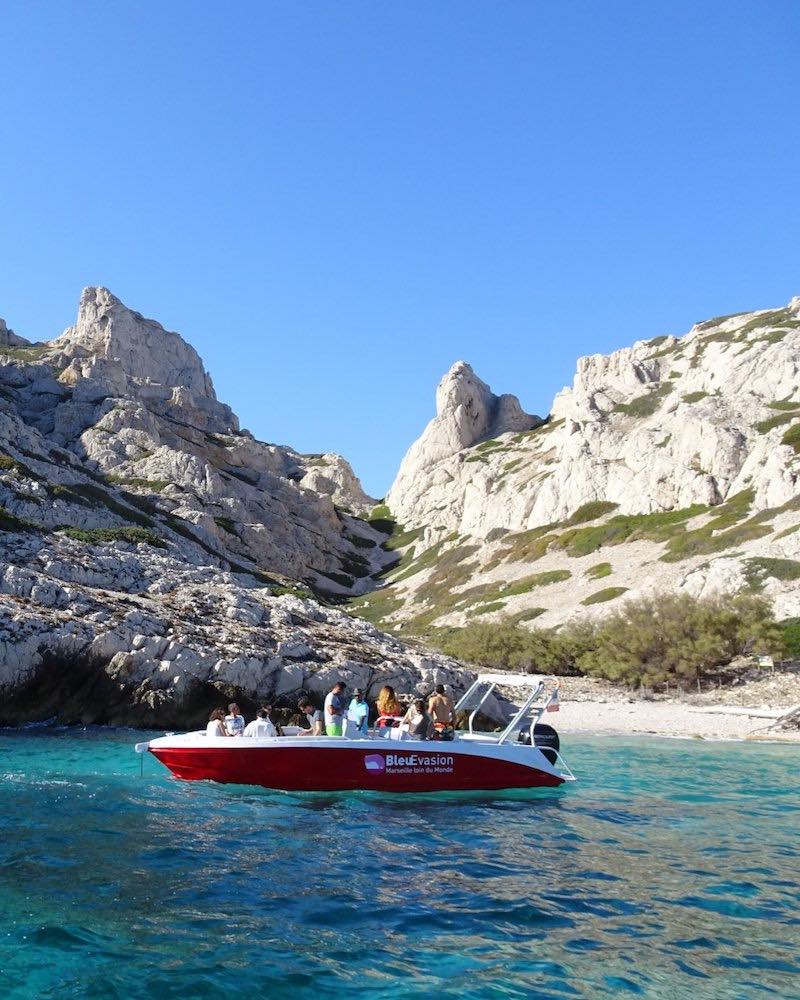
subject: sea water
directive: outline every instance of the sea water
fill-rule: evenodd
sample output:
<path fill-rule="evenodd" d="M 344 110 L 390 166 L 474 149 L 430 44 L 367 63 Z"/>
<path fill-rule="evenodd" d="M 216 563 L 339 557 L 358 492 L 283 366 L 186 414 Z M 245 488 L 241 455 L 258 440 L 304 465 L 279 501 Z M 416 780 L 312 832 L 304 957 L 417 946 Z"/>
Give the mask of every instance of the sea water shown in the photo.
<path fill-rule="evenodd" d="M 601 997 L 706 998 L 800 997 L 800 794 L 798 782 L 799 747 L 620 738 L 569 737 L 562 749 L 580 781 L 557 790 L 521 793 L 383 797 L 374 793 L 290 794 L 174 780 L 152 757 L 136 757 L 131 746 L 141 733 L 100 730 L 0 732 L 0 998 L 183 998 L 262 997 L 475 998 Z"/>

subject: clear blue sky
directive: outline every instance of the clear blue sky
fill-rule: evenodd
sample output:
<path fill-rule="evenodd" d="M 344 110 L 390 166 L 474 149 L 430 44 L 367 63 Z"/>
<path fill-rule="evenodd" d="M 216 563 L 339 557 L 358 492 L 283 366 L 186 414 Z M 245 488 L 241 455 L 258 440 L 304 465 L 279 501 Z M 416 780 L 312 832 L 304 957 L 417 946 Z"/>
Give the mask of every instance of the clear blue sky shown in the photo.
<path fill-rule="evenodd" d="M 577 355 L 605 351 L 718 314 L 783 304 L 800 290 L 800 4 L 792 0 L 632 2 L 448 0 L 229 2 L 58 2 L 3 0 L 0 177 L 0 315 L 30 339 L 52 338 L 73 320 L 81 287 L 104 283 L 132 307 L 182 333 L 202 353 L 219 393 L 257 436 L 307 451 L 342 451 L 376 496 L 388 489 L 402 454 L 432 415 L 435 384 L 455 359 L 466 358 L 495 390 L 515 392 L 529 411 L 546 413 L 555 391 L 571 380 Z"/>

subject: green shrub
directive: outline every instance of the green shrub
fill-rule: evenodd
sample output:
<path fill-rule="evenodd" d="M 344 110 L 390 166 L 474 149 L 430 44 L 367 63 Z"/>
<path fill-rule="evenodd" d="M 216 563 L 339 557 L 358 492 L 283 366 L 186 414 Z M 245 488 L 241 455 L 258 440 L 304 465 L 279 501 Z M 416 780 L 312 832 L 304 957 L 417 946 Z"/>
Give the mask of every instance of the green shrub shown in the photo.
<path fill-rule="evenodd" d="M 533 669 L 540 672 L 583 673 L 630 685 L 688 684 L 710 675 L 737 656 L 758 653 L 783 655 L 787 646 L 800 652 L 800 618 L 777 625 L 772 616 L 769 603 L 760 596 L 742 595 L 732 598 L 697 599 L 685 594 L 628 601 L 598 622 L 574 621 L 556 630 L 529 629 L 521 627 L 517 616 L 494 623 L 472 623 L 464 629 L 439 630 L 431 638 L 444 652 L 467 662 L 502 669 Z"/>
<path fill-rule="evenodd" d="M 629 403 L 619 403 L 614 408 L 614 412 L 638 418 L 642 418 L 653 415 L 659 408 L 665 396 L 672 390 L 672 382 L 663 382 L 655 389 L 644 395 L 635 398 Z"/>
<path fill-rule="evenodd" d="M 105 544 L 120 541 L 135 544 L 146 544 L 159 548 L 166 548 L 166 542 L 153 532 L 140 527 L 126 527 L 103 529 L 84 529 L 72 527 L 62 527 L 56 530 L 68 537 L 87 544 Z"/>
<path fill-rule="evenodd" d="M 583 605 L 587 606 L 599 603 L 607 602 L 615 599 L 620 596 L 629 589 L 625 587 L 609 587 L 594 593 L 581 601 Z"/>
<path fill-rule="evenodd" d="M 746 336 L 749 332 L 778 325 L 793 325 L 794 321 L 792 316 L 787 307 L 779 310 L 767 311 L 761 314 L 740 328 L 738 332 L 740 337 Z"/>
<path fill-rule="evenodd" d="M 0 355 L 23 361 L 33 361 L 41 358 L 48 353 L 51 348 L 49 344 L 44 344 L 37 343 L 15 347 L 0 347 Z"/>
<path fill-rule="evenodd" d="M 787 399 L 784 399 L 767 404 L 769 408 L 782 411 L 787 411 L 800 410 L 800 401 L 794 402 Z"/>
<path fill-rule="evenodd" d="M 800 658 L 800 618 L 791 618 L 780 623 L 783 641 L 787 655 L 791 658 Z"/>
<path fill-rule="evenodd" d="M 239 537 L 236 531 L 236 523 L 231 518 L 223 516 L 215 516 L 214 520 L 218 527 L 222 528 L 226 532 L 238 538 Z"/>
<path fill-rule="evenodd" d="M 685 594 L 678 594 L 627 602 L 596 625 L 587 650 L 578 657 L 578 665 L 590 674 L 629 684 L 661 685 L 666 682 L 693 682 L 732 660 L 735 656 L 756 653 L 780 654 L 783 649 L 782 632 L 772 617 L 769 603 L 761 597 L 750 595 L 727 598 L 696 599 Z"/>
<path fill-rule="evenodd" d="M 33 532 L 42 530 L 41 526 L 20 518 L 12 514 L 0 505 L 0 531 L 11 532 Z"/>
<path fill-rule="evenodd" d="M 345 537 L 355 546 L 359 548 L 369 549 L 376 547 L 376 543 L 373 539 L 365 538 L 365 537 L 353 534 L 349 534 Z"/>
<path fill-rule="evenodd" d="M 503 597 L 517 596 L 527 593 L 536 588 L 547 586 L 564 581 L 570 578 L 571 574 L 569 570 L 563 569 L 557 569 L 528 576 L 512 583 L 501 591 Z"/>
<path fill-rule="evenodd" d="M 478 616 L 491 613 L 504 608 L 506 603 L 505 601 L 499 600 L 483 605 L 479 605 L 469 612 L 469 616 Z"/>
<path fill-rule="evenodd" d="M 152 492 L 160 493 L 170 484 L 169 481 L 159 480 L 151 480 L 143 478 L 107 475 L 105 480 L 114 485 L 124 485 L 136 488 L 146 489 Z"/>
<path fill-rule="evenodd" d="M 616 545 L 632 539 L 645 539 L 655 541 L 665 541 L 678 531 L 683 531 L 684 522 L 706 511 L 707 507 L 698 504 L 688 508 L 642 515 L 618 515 L 599 525 L 582 528 L 570 529 L 553 540 L 559 547 L 566 549 L 568 555 L 575 557 L 588 555 L 606 545 Z"/>
<path fill-rule="evenodd" d="M 794 412 L 783 412 L 771 417 L 756 423 L 754 428 L 760 433 L 767 433 L 775 428 L 790 422 L 800 415 L 800 413 Z"/>
<path fill-rule="evenodd" d="M 783 581 L 788 581 L 800 579 L 800 562 L 795 560 L 767 557 L 755 557 L 747 560 L 748 572 L 748 578 L 754 583 L 759 582 L 768 577 Z"/>
<path fill-rule="evenodd" d="M 790 428 L 782 437 L 782 443 L 791 447 L 796 454 L 800 454 L 800 423 Z"/>
<path fill-rule="evenodd" d="M 747 542 L 769 535 L 773 531 L 770 527 L 751 520 L 716 534 L 712 533 L 712 522 L 702 528 L 673 537 L 668 542 L 667 551 L 659 558 L 665 562 L 675 562 L 698 555 L 709 555 L 737 547 Z"/>
<path fill-rule="evenodd" d="M 585 575 L 590 579 L 598 579 L 606 577 L 612 574 L 612 565 L 608 562 L 601 562 L 587 569 Z"/>
<path fill-rule="evenodd" d="M 509 533 L 509 529 L 500 527 L 489 530 L 484 540 L 488 543 L 491 543 L 500 539 Z"/>
<path fill-rule="evenodd" d="M 300 599 L 311 599 L 313 595 L 310 591 L 302 588 L 283 585 L 274 585 L 270 587 L 270 595 L 276 597 L 286 595 L 294 596 Z"/>
<path fill-rule="evenodd" d="M 391 535 L 396 526 L 396 521 L 392 518 L 391 513 L 387 505 L 383 504 L 379 504 L 373 510 L 367 519 L 370 526 L 381 533 Z"/>
<path fill-rule="evenodd" d="M 619 504 L 607 501 L 593 501 L 580 506 L 564 523 L 565 526 L 572 526 L 594 520 L 618 508 Z"/>
<path fill-rule="evenodd" d="M 682 398 L 684 403 L 691 404 L 697 402 L 708 396 L 708 393 L 704 391 L 698 391 L 686 394 Z"/>

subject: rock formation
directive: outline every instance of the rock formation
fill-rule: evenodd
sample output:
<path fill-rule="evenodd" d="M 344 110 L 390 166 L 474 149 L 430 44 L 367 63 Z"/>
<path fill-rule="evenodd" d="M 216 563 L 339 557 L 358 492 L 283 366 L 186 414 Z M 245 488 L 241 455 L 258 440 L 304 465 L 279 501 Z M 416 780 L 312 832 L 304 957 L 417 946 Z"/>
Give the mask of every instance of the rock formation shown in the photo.
<path fill-rule="evenodd" d="M 0 326 L 0 724 L 39 718 L 177 726 L 203 723 L 208 707 L 233 696 L 250 706 L 259 697 L 290 703 L 302 688 L 320 694 L 336 675 L 371 688 L 389 682 L 408 692 L 438 681 L 460 686 L 461 671 L 452 660 L 410 649 L 366 623 L 320 605 L 302 586 L 333 594 L 359 593 L 372 585 L 372 576 L 395 557 L 380 546 L 386 536 L 357 515 L 373 508 L 348 463 L 336 454 L 302 455 L 289 448 L 260 442 L 241 429 L 231 408 L 219 402 L 199 356 L 180 336 L 128 309 L 105 288 L 89 288 L 81 296 L 77 322 L 54 341 L 33 345 Z"/>
<path fill-rule="evenodd" d="M 381 539 L 351 517 L 369 510 L 375 502 L 364 494 L 347 461 L 334 454 L 302 456 L 290 448 L 259 442 L 241 428 L 231 408 L 219 402 L 198 353 L 178 335 L 128 309 L 105 288 L 86 288 L 81 297 L 77 322 L 58 338 L 46 344 L 21 346 L 0 361 L 0 390 L 5 396 L 5 412 L 22 420 L 26 434 L 37 430 L 49 443 L 81 461 L 89 469 L 181 520 L 187 530 L 228 560 L 268 572 L 273 571 L 333 593 L 365 590 L 373 565 L 351 538 L 366 533 L 367 543 Z M 38 512 L 18 496 L 6 498 L 10 512 L 36 522 Z M 3 443 L 13 451 L 16 430 Z M 380 561 L 377 547 L 372 561 Z"/>
<path fill-rule="evenodd" d="M 657 337 L 613 354 L 580 359 L 572 387 L 558 394 L 546 419 L 524 414 L 515 396 L 495 396 L 464 361 L 448 371 L 437 391 L 437 414 L 406 456 L 383 511 L 376 513 L 347 461 L 332 453 L 308 455 L 256 440 L 219 399 L 197 353 L 179 336 L 127 308 L 104 288 L 83 293 L 76 323 L 53 341 L 32 344 L 0 323 L 0 723 L 45 717 L 174 726 L 200 723 L 209 706 L 232 697 L 251 707 L 259 697 L 291 703 L 301 688 L 321 693 L 335 675 L 374 688 L 388 681 L 409 692 L 441 681 L 459 689 L 466 679 L 456 662 L 402 642 L 398 636 L 499 618 L 555 626 L 572 616 L 603 614 L 624 597 L 680 589 L 700 595 L 754 588 L 773 598 L 778 617 L 800 616 L 800 298 L 782 309 L 725 317 L 698 324 L 685 337 Z M 391 634 L 320 601 L 356 600 L 351 610 L 391 629 Z"/>
<path fill-rule="evenodd" d="M 777 596 L 779 614 L 800 614 L 800 601 L 792 565 L 770 564 L 770 560 L 794 561 L 800 553 L 800 441 L 800 298 L 784 308 L 720 318 L 697 324 L 685 337 L 656 337 L 610 355 L 580 358 L 573 385 L 557 395 L 546 422 L 522 414 L 514 397 L 504 408 L 463 361 L 447 373 L 437 392 L 437 415 L 408 453 L 387 499 L 392 514 L 405 530 L 404 557 L 379 600 L 391 606 L 387 620 L 411 628 L 463 624 L 477 614 L 491 617 L 520 613 L 552 625 L 577 612 L 602 613 L 617 598 L 651 589 L 683 588 L 704 593 L 756 585 Z"/>

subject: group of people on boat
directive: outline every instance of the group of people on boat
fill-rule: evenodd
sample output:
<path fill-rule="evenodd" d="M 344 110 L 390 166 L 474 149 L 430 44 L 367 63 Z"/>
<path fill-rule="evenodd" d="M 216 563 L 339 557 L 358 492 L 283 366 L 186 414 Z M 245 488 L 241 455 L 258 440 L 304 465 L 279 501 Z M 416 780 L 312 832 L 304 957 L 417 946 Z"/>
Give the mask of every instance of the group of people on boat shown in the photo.
<path fill-rule="evenodd" d="M 454 703 L 442 684 L 437 685 L 427 698 L 416 697 L 403 705 L 392 686 L 386 685 L 380 690 L 373 714 L 363 689 L 356 687 L 348 704 L 346 693 L 348 685 L 338 680 L 326 695 L 322 710 L 315 708 L 309 696 L 303 696 L 298 704 L 301 720 L 305 719 L 308 728 L 300 727 L 298 736 L 344 736 L 352 725 L 360 735 L 367 736 L 372 716 L 377 730 L 399 726 L 404 726 L 410 737 L 421 740 L 451 738 L 456 722 Z M 206 731 L 208 737 L 271 737 L 284 735 L 280 725 L 271 719 L 272 705 L 264 704 L 259 708 L 255 719 L 247 725 L 237 703 L 229 703 L 227 715 L 222 707 L 211 711 Z"/>

